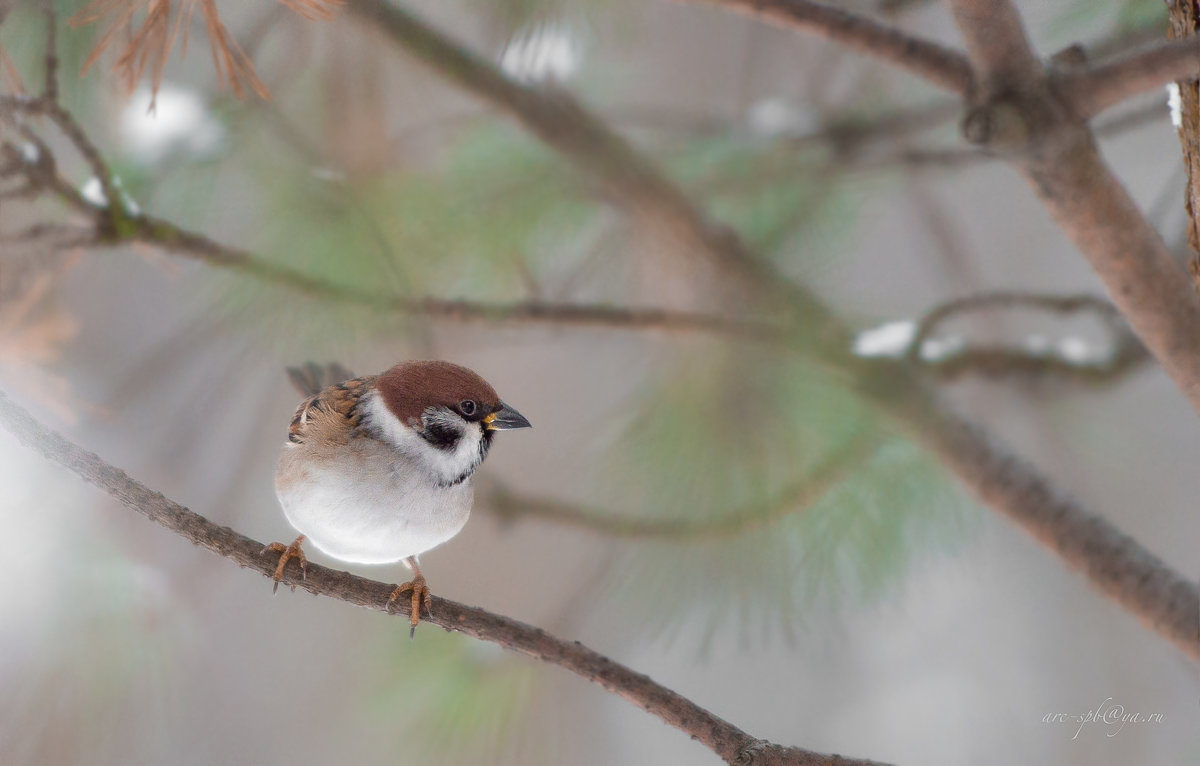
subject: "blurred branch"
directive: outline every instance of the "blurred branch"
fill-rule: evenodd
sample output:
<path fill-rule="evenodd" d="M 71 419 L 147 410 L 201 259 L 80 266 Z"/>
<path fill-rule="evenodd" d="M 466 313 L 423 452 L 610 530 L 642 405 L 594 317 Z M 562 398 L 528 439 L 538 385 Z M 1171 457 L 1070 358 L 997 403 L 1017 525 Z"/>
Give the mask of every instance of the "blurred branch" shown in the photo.
<path fill-rule="evenodd" d="M 960 53 L 937 43 L 912 36 L 899 29 L 863 16 L 859 16 L 831 5 L 807 0 L 700 0 L 707 3 L 729 8 L 767 20 L 777 25 L 813 33 L 842 44 L 851 49 L 876 57 L 918 76 L 936 86 L 964 96 L 971 85 L 971 71 L 966 58 Z"/>
<path fill-rule="evenodd" d="M 1043 67 L 1032 51 L 1015 8 L 1006 0 L 949 0 L 955 18 L 965 40 L 975 76 L 964 78 L 971 83 L 970 107 L 961 125 L 965 139 L 1007 157 L 1020 167 L 1060 227 L 1067 233 L 1102 279 L 1136 333 L 1196 410 L 1200 410 L 1200 303 L 1168 249 L 1100 158 L 1085 120 L 1075 113 L 1055 83 L 1079 67 L 1066 61 L 1056 62 L 1053 71 Z M 757 7 L 751 0 L 729 0 Z"/>
<path fill-rule="evenodd" d="M 647 223 L 656 230 L 667 232 L 693 255 L 719 268 L 729 287 L 740 287 L 761 304 L 785 310 L 808 329 L 797 341 L 845 347 L 846 330 L 814 292 L 782 276 L 773 265 L 750 251 L 734 231 L 705 215 L 659 167 L 562 88 L 548 85 L 525 85 L 506 76 L 492 62 L 460 46 L 405 9 L 384 0 L 346 0 L 346 11 L 369 23 L 411 55 L 417 57 L 448 80 L 506 112 L 567 161 L 600 185 L 609 200 L 636 220 Z"/>
<path fill-rule="evenodd" d="M 538 324 L 722 335 L 773 343 L 786 343 L 791 334 L 786 327 L 775 323 L 750 319 L 654 308 L 636 308 L 594 304 L 566 303 L 532 300 L 505 303 L 423 297 L 396 296 L 333 283 L 308 275 L 284 265 L 273 263 L 236 248 L 232 248 L 159 219 L 142 217 L 128 236 L 128 241 L 149 244 L 217 266 L 237 269 L 264 281 L 317 298 L 382 310 L 400 315 L 449 321 L 512 324 Z"/>
<path fill-rule="evenodd" d="M 57 54 L 57 18 L 53 0 L 43 0 L 44 12 L 47 18 L 47 40 L 46 44 L 43 98 L 50 102 L 58 102 L 58 66 L 59 62 Z"/>
<path fill-rule="evenodd" d="M 951 380 L 967 375 L 996 378 L 1007 377 L 1051 377 L 1098 385 L 1110 384 L 1151 361 L 1151 357 L 1112 304 L 1103 299 L 1088 295 L 1064 296 L 1002 291 L 979 294 L 948 302 L 930 311 L 919 321 L 906 355 L 909 362 L 921 365 L 939 379 Z M 1013 308 L 1029 308 L 1064 315 L 1086 312 L 1094 313 L 1111 333 L 1110 351 L 1100 356 L 1070 347 L 1035 349 L 1020 349 L 1007 346 L 970 347 L 965 345 L 932 354 L 927 346 L 940 326 L 953 317 L 981 311 Z"/>
<path fill-rule="evenodd" d="M 1200 302 L 1170 251 L 1102 160 L 1085 120 L 1073 111 L 1055 83 L 1061 72 L 1075 71 L 1075 65 L 1045 69 L 1034 57 L 1014 6 L 1006 0 L 949 0 L 965 40 L 980 83 L 961 128 L 968 141 L 1002 153 L 1018 166 L 1060 227 L 1084 254 L 1135 332 L 1194 407 L 1200 411 Z"/>
<path fill-rule="evenodd" d="M 1194 36 L 1190 38 L 1156 43 L 1141 50 L 1120 55 L 1113 59 L 1087 66 L 1081 70 L 1066 73 L 1063 77 L 1063 91 L 1075 113 L 1086 119 L 1138 93 L 1159 87 L 1176 80 L 1193 79 L 1200 75 L 1200 38 Z"/>
<path fill-rule="evenodd" d="M 806 475 L 786 488 L 764 505 L 756 505 L 736 510 L 715 518 L 689 518 L 657 519 L 615 514 L 610 511 L 581 507 L 573 504 L 513 493 L 502 485 L 489 492 L 488 507 L 501 521 L 510 522 L 528 518 L 581 528 L 616 537 L 686 541 L 731 537 L 752 529 L 768 525 L 788 515 L 806 510 L 845 480 L 868 460 L 880 444 L 880 437 L 874 431 L 861 434 L 826 458 Z"/>
<path fill-rule="evenodd" d="M 43 93 L 35 98 L 20 96 L 0 96 L 0 118 L 15 123 L 19 132 L 38 149 L 37 156 L 26 162 L 31 187 L 52 190 L 76 209 L 95 218 L 99 227 L 107 234 L 117 231 L 126 214 L 123 196 L 118 193 L 113 175 L 97 148 L 71 114 L 59 104 L 57 37 L 56 32 L 57 22 L 53 2 L 43 2 L 47 22 L 46 47 L 44 58 L 45 77 Z M 58 176 L 55 163 L 46 144 L 40 140 L 24 122 L 24 118 L 44 116 L 53 122 L 80 154 L 91 169 L 105 198 L 104 206 L 91 206 L 81 194 Z"/>
<path fill-rule="evenodd" d="M 967 166 L 997 161 L 1001 158 L 994 154 L 976 147 L 958 148 L 912 148 L 901 146 L 881 156 L 862 160 L 851 156 L 846 160 L 857 169 L 877 169 L 898 165 L 916 169 L 952 170 Z M 1146 125 L 1164 121 L 1168 118 L 1168 113 L 1162 103 L 1154 102 L 1130 110 L 1102 121 L 1095 125 L 1094 133 L 1097 138 L 1113 138 Z"/>
<path fill-rule="evenodd" d="M 871 360 L 872 371 L 859 377 L 860 390 L 879 405 L 880 412 L 902 426 L 914 440 L 928 448 L 980 501 L 1030 533 L 1034 538 L 1057 554 L 1066 565 L 1083 574 L 1095 588 L 1141 619 L 1145 627 L 1176 644 L 1191 659 L 1200 661 L 1200 586 L 1179 574 L 1107 520 L 1085 508 L 981 428 L 945 405 L 928 387 L 904 374 L 905 363 Z"/>
<path fill-rule="evenodd" d="M 425 621 L 486 641 L 563 668 L 618 695 L 687 734 L 731 764 L 753 764 L 757 766 L 866 766 L 871 762 L 826 755 L 756 739 L 676 693 L 580 644 L 555 638 L 538 628 L 473 607 L 434 597 L 432 613 Z M 202 547 L 269 578 L 274 572 L 276 557 L 262 554 L 263 544 L 212 522 L 152 490 L 34 419 L 0 392 L 0 422 L 26 446 L 65 467 L 135 511 Z M 409 606 L 401 600 L 389 612 L 388 599 L 394 586 L 309 563 L 305 579 L 286 573 L 283 583 L 366 608 L 407 617 Z"/>
<path fill-rule="evenodd" d="M 448 321 L 594 327 L 728 336 L 770 343 L 787 343 L 793 334 L 781 324 L 746 318 L 653 308 L 639 308 L 531 300 L 505 303 L 392 295 L 322 280 L 285 265 L 273 263 L 241 249 L 230 247 L 152 216 L 131 213 L 121 207 L 96 208 L 68 181 L 60 175 L 51 148 L 25 124 L 17 126 L 30 148 L 27 153 L 11 142 L 0 143 L 0 177 L 23 176 L 25 185 L 15 190 L 2 192 L 0 196 L 33 196 L 47 191 L 96 222 L 95 230 L 73 229 L 69 244 L 59 240 L 58 246 L 105 247 L 125 242 L 149 245 L 219 267 L 239 270 L 262 281 L 312 297 L 378 309 L 400 315 Z M 0 97 L 0 118 L 6 113 L 57 115 L 56 122 L 102 180 L 102 187 L 120 196 L 119 183 L 100 154 L 70 113 L 56 104 L 48 105 L 43 101 Z M 31 238 L 49 231 L 44 227 L 35 227 L 21 236 Z"/>
<path fill-rule="evenodd" d="M 1096 386 L 1112 385 L 1151 360 L 1135 337 L 1131 343 L 1120 346 L 1100 361 L 1076 361 L 1060 353 L 1027 351 L 1001 345 L 971 347 L 919 360 L 923 369 L 941 381 L 950 382 L 967 376 L 994 379 L 1019 378 L 1025 380 L 1042 379 Z"/>
<path fill-rule="evenodd" d="M 1020 16 L 1010 0 L 947 0 L 958 28 L 966 44 L 971 71 L 976 79 L 976 84 L 982 88 L 999 90 L 1005 87 L 1035 82 L 1041 79 L 1041 66 L 1026 37 Z"/>

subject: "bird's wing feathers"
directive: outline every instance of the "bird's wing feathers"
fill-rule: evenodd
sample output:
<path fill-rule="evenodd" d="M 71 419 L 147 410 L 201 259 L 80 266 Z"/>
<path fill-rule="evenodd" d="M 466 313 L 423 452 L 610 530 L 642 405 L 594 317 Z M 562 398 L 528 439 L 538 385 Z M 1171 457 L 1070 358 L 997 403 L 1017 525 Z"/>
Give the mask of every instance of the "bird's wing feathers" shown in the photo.
<path fill-rule="evenodd" d="M 321 439 L 336 443 L 344 443 L 349 436 L 360 424 L 362 415 L 359 405 L 364 394 L 371 390 L 377 376 L 364 376 L 343 381 L 327 387 L 304 400 L 296 410 L 289 428 L 288 442 L 299 444 L 307 442 L 315 432 Z"/>

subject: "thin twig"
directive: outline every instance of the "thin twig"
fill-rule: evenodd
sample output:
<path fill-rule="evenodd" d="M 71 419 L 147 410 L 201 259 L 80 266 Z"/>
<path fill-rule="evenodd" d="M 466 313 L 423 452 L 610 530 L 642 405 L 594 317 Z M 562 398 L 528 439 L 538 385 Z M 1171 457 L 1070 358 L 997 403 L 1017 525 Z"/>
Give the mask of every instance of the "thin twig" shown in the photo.
<path fill-rule="evenodd" d="M 906 354 L 907 360 L 930 372 L 940 380 L 951 381 L 966 376 L 997 378 L 1046 378 L 1098 385 L 1111 385 L 1149 362 L 1152 358 L 1113 305 L 1104 299 L 1089 295 L 1056 295 L 1009 291 L 995 291 L 976 294 L 944 303 L 930 311 L 920 320 Z M 926 344 L 946 321 L 962 314 L 1010 308 L 1032 309 L 1065 315 L 1093 312 L 1109 330 L 1111 336 L 1109 351 L 1101 355 L 1086 354 L 1082 357 L 1076 352 L 1059 348 L 1016 348 L 1005 345 L 971 346 L 966 344 L 935 354 L 928 354 Z"/>
<path fill-rule="evenodd" d="M 761 742 L 679 694 L 580 644 L 555 638 L 541 629 L 474 607 L 435 597 L 427 622 L 483 640 L 563 668 L 622 697 L 691 736 L 727 762 L 803 766 L 822 764 L 852 766 L 871 763 Z M 181 535 L 193 544 L 210 550 L 266 577 L 273 575 L 276 557 L 262 554 L 263 544 L 208 520 L 151 489 L 35 420 L 31 415 L 0 393 L 0 422 L 24 444 L 105 491 L 131 509 Z M 409 604 L 397 602 L 391 612 L 387 605 L 394 586 L 309 563 L 303 580 L 292 570 L 285 571 L 284 584 L 374 610 L 388 612 L 407 619 Z M 751 761 L 739 761 L 752 746 L 762 752 Z"/>
<path fill-rule="evenodd" d="M 739 11 L 784 27 L 806 31 L 831 39 L 859 52 L 876 57 L 918 76 L 938 87 L 965 96 L 971 84 L 971 71 L 966 58 L 960 53 L 934 42 L 912 36 L 895 27 L 822 3 L 805 0 L 699 0 L 707 3 Z"/>
<path fill-rule="evenodd" d="M 71 114 L 57 102 L 45 101 L 41 109 L 42 113 L 49 117 L 80 153 L 100 185 L 105 199 L 105 208 L 107 212 L 106 226 L 113 231 L 120 228 L 119 223 L 126 218 L 123 195 L 117 187 L 114 175 L 97 147 Z"/>
<path fill-rule="evenodd" d="M 662 539 L 681 542 L 732 537 L 750 530 L 768 525 L 786 516 L 807 510 L 864 464 L 877 449 L 881 441 L 877 433 L 869 432 L 860 435 L 827 457 L 806 475 L 786 488 L 765 504 L 742 508 L 714 518 L 688 518 L 657 519 L 626 515 L 533 496 L 515 494 L 503 487 L 497 487 L 489 493 L 488 506 L 502 521 L 509 522 L 522 519 L 535 519 L 589 530 L 616 537 L 644 539 Z"/>
<path fill-rule="evenodd" d="M 1146 366 L 1152 359 L 1135 337 L 1128 334 L 1129 342 L 1120 343 L 1100 360 L 1077 361 L 1057 352 L 1039 352 L 998 345 L 968 347 L 920 360 L 921 369 L 943 382 L 949 383 L 965 377 L 1005 380 L 1070 382 L 1074 384 L 1101 387 L 1111 386 L 1121 381 L 1129 374 Z"/>
<path fill-rule="evenodd" d="M 43 4 L 47 25 L 47 35 L 45 57 L 45 78 L 42 99 L 51 103 L 57 103 L 59 90 L 58 79 L 58 67 L 59 61 L 57 53 L 56 32 L 57 18 L 53 0 L 44 0 Z"/>
<path fill-rule="evenodd" d="M 1093 312 L 1112 328 L 1123 331 L 1125 324 L 1116 309 L 1110 302 L 1092 295 L 1060 295 L 1013 291 L 992 291 L 968 296 L 943 303 L 926 313 L 918 323 L 909 351 L 910 361 L 916 361 L 921 346 L 945 321 L 962 314 L 996 309 L 1025 308 L 1066 315 L 1087 311 Z"/>
<path fill-rule="evenodd" d="M 152 245 L 220 267 L 237 269 L 264 281 L 311 296 L 336 302 L 374 308 L 402 315 L 451 321 L 600 327 L 604 328 L 723 335 L 770 343 L 786 343 L 795 334 L 780 324 L 761 320 L 655 308 L 640 308 L 595 304 L 560 303 L 536 300 L 501 303 L 427 297 L 400 296 L 333 283 L 309 275 L 285 265 L 271 262 L 239 249 L 226 246 L 157 218 L 147 216 L 135 220 L 127 240 Z"/>

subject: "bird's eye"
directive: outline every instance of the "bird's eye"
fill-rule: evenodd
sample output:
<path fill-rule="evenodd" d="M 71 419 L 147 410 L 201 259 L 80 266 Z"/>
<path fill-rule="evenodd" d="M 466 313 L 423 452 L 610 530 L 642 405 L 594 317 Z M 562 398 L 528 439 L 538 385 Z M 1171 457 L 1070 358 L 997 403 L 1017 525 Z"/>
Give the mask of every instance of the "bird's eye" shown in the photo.
<path fill-rule="evenodd" d="M 472 400 L 467 399 L 460 402 L 459 404 L 459 408 L 462 414 L 469 417 L 475 414 L 477 407 L 476 403 Z"/>

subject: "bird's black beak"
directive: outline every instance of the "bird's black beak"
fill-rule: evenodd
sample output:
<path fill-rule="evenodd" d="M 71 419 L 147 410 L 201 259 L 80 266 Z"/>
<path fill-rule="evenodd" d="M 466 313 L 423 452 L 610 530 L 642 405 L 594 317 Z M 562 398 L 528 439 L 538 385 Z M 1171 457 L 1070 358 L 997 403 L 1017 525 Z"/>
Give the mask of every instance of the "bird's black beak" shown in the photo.
<path fill-rule="evenodd" d="M 531 423 L 516 410 L 501 402 L 501 408 L 485 417 L 483 422 L 487 430 L 511 430 L 531 427 Z"/>

